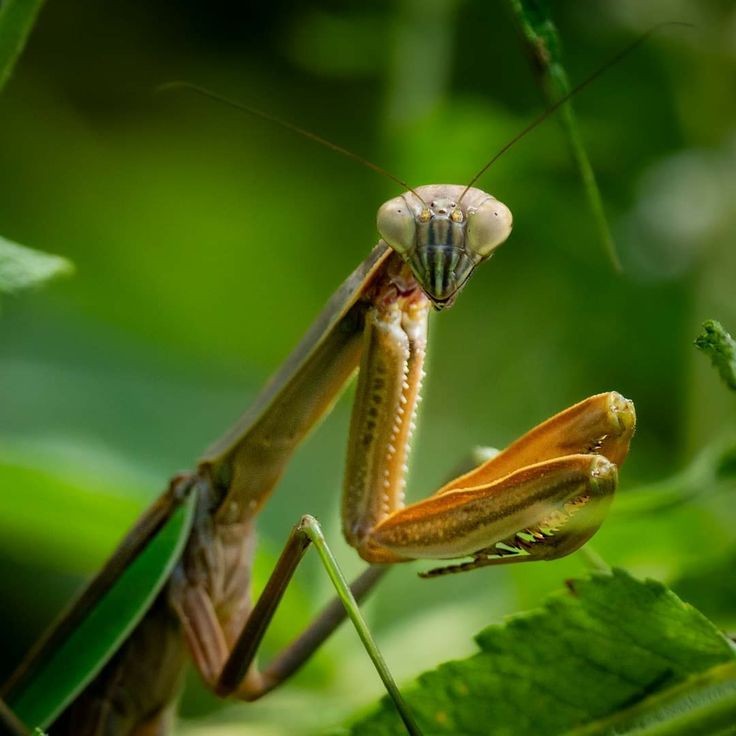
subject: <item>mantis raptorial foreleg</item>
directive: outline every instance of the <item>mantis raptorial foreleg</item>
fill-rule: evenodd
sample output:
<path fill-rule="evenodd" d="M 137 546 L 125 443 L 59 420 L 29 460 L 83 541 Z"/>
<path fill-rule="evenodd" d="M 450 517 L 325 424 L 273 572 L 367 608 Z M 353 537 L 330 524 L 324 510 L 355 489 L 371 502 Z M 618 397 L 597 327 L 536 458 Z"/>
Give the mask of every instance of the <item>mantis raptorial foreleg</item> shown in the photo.
<path fill-rule="evenodd" d="M 528 554 L 534 559 L 552 559 L 572 552 L 587 541 L 603 520 L 617 482 L 617 466 L 625 457 L 635 424 L 633 404 L 614 392 L 592 397 L 553 417 L 477 468 L 452 481 L 430 498 L 389 514 L 372 530 L 362 556 L 369 560 L 385 555 L 386 551 L 406 557 L 439 559 L 472 556 L 478 565 L 522 561 Z M 494 541 L 483 548 L 483 540 Z"/>

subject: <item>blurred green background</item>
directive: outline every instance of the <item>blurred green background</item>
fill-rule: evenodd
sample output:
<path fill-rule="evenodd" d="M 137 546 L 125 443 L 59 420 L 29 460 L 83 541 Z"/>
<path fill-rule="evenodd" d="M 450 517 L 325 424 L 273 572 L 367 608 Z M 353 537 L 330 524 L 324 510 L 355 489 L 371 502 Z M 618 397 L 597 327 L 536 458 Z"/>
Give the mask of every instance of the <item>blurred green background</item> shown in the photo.
<path fill-rule="evenodd" d="M 333 290 L 375 244 L 375 209 L 398 190 L 390 182 L 305 140 L 187 93 L 153 94 L 156 85 L 179 78 L 201 84 L 304 126 L 379 163 L 413 184 L 466 182 L 501 145 L 545 106 L 506 3 L 473 1 L 207 3 L 134 1 L 93 4 L 59 0 L 44 7 L 25 54 L 0 101 L 0 233 L 11 240 L 64 255 L 76 264 L 77 274 L 40 292 L 3 301 L 0 331 L 0 679 L 105 557 L 143 506 L 235 419 L 289 351 Z M 626 272 L 615 275 L 601 246 L 560 126 L 552 119 L 510 151 L 479 183 L 515 212 L 511 241 L 474 278 L 453 310 L 433 319 L 430 367 L 408 492 L 416 500 L 438 487 L 473 445 L 503 445 L 534 424 L 587 395 L 614 388 L 635 401 L 640 422 L 614 511 L 592 544 L 607 562 L 668 582 L 723 627 L 736 626 L 734 479 L 733 444 L 736 401 L 691 344 L 704 318 L 715 317 L 736 332 L 736 211 L 736 9 L 730 1 L 555 2 L 568 73 L 578 82 L 654 23 L 678 19 L 696 24 L 659 33 L 574 101 Z M 473 652 L 472 635 L 484 625 L 530 606 L 585 568 L 580 557 L 423 581 L 413 574 L 427 565 L 401 566 L 365 608 L 385 655 L 400 681 L 440 661 Z M 257 705 L 220 707 L 191 676 L 183 703 L 181 733 L 295 733 L 317 732 L 372 701 L 382 689 L 352 630 L 344 629 L 298 678 Z M 337 512 L 351 391 L 300 450 L 261 519 L 261 580 L 302 512 L 319 517 L 349 574 L 362 566 L 340 538 Z M 286 642 L 330 594 L 328 580 L 310 559 L 269 640 L 269 652 Z"/>

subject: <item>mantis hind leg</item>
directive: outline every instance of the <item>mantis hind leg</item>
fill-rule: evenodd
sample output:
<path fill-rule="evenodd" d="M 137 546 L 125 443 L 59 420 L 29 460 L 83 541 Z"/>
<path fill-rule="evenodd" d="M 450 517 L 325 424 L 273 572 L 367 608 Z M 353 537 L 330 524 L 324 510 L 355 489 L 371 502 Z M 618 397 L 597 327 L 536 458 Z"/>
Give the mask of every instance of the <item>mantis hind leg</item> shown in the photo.
<path fill-rule="evenodd" d="M 388 691 L 409 734 L 420 734 L 405 704 L 358 608 L 358 603 L 386 573 L 385 566 L 371 566 L 349 586 L 327 546 L 318 523 L 312 516 L 304 516 L 293 529 L 272 574 L 255 606 L 249 612 L 236 639 L 228 646 L 224 629 L 232 622 L 219 621 L 216 609 L 203 587 L 177 587 L 174 593 L 174 606 L 179 613 L 195 663 L 205 681 L 217 694 L 252 701 L 265 695 L 294 673 L 346 618 L 350 618 Z M 261 671 L 254 664 L 256 654 L 285 591 L 309 545 L 314 545 L 339 595 L 297 639 Z"/>
<path fill-rule="evenodd" d="M 4 700 L 0 699 L 0 734 L 4 734 L 7 736 L 26 736 L 29 732 L 25 725 L 19 721 L 15 715 L 7 705 Z"/>

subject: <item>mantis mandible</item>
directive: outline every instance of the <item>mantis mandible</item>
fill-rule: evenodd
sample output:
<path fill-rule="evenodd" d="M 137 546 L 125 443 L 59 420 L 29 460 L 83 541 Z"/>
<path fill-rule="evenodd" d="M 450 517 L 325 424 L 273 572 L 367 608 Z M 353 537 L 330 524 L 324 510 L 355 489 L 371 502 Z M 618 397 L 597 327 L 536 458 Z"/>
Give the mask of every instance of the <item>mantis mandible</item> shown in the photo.
<path fill-rule="evenodd" d="M 418 559 L 442 561 L 427 577 L 492 565 L 559 558 L 581 547 L 600 526 L 617 485 L 617 468 L 625 460 L 635 425 L 634 405 L 614 391 L 587 398 L 540 424 L 491 459 L 455 479 L 424 500 L 404 505 L 406 467 L 423 374 L 429 312 L 451 307 L 478 265 L 488 260 L 511 233 L 512 217 L 507 206 L 475 186 L 469 185 L 431 185 L 408 189 L 378 209 L 379 244 L 336 291 L 298 346 L 233 429 L 207 450 L 194 471 L 174 477 L 167 491 L 145 513 L 76 605 L 26 660 L 2 692 L 11 702 L 50 651 L 114 585 L 115 581 L 186 502 L 193 511 L 182 545 L 159 590 L 113 655 L 97 667 L 84 687 L 51 718 L 51 736 L 98 734 L 141 736 L 167 733 L 187 651 L 205 683 L 218 694 L 251 701 L 262 696 L 291 676 L 349 614 L 365 642 L 372 645 L 356 605 L 392 564 Z M 250 594 L 255 521 L 297 446 L 328 410 L 358 368 L 358 382 L 349 435 L 342 504 L 343 536 L 371 566 L 348 589 L 331 563 L 316 521 L 306 515 L 295 525 L 268 584 L 254 606 Z M 261 671 L 254 662 L 257 649 L 288 583 L 311 542 L 317 547 L 341 595 L 298 639 Z M 410 733 L 419 733 L 374 647 L 372 657 Z M 538 118 L 532 128 L 582 87 L 590 78 Z"/>

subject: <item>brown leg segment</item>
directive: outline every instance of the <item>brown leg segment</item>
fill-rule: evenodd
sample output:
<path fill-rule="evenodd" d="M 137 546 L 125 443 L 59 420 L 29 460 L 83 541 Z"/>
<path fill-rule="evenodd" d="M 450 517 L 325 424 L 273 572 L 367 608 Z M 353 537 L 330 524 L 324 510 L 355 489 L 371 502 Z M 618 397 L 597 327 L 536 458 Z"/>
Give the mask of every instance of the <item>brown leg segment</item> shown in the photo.
<path fill-rule="evenodd" d="M 339 599 L 334 599 L 302 634 L 261 672 L 253 664 L 257 651 L 287 587 L 311 541 L 298 524 L 293 530 L 261 596 L 248 616 L 242 629 L 229 651 L 223 629 L 227 622 L 221 622 L 204 589 L 195 587 L 182 587 L 174 593 L 174 606 L 179 613 L 195 664 L 206 683 L 218 694 L 250 701 L 258 699 L 295 673 L 346 618 L 345 608 Z M 356 600 L 361 601 L 388 570 L 385 566 L 370 566 L 350 586 Z"/>
<path fill-rule="evenodd" d="M 263 681 L 270 684 L 269 688 L 258 693 L 257 697 L 261 696 L 296 672 L 327 639 L 347 617 L 346 609 L 337 596 L 325 608 L 306 630 L 286 648 L 276 656 L 263 672 Z M 373 587 L 390 569 L 384 565 L 371 565 L 351 583 L 350 588 L 355 598 L 359 603 L 366 597 Z"/>
<path fill-rule="evenodd" d="M 0 699 L 0 736 L 28 736 L 30 732 L 15 716 L 2 699 Z"/>

